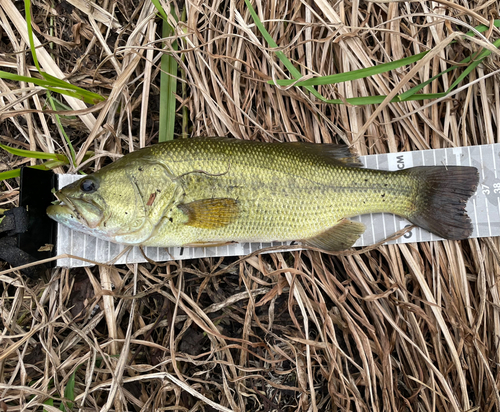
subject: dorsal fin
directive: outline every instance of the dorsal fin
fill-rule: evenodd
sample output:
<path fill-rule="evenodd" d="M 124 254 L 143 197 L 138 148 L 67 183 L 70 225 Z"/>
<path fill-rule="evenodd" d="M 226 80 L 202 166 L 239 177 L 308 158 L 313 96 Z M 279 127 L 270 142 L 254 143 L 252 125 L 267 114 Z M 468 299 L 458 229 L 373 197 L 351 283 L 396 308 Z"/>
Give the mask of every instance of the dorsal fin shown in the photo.
<path fill-rule="evenodd" d="M 249 140 L 245 140 L 226 137 L 197 137 L 189 139 L 193 141 L 216 141 L 237 145 L 266 145 L 270 146 L 276 150 L 287 150 L 301 152 L 317 158 L 328 163 L 336 166 L 363 167 L 363 165 L 359 159 L 358 155 L 352 152 L 348 146 L 340 144 L 333 144 L 327 143 L 323 144 L 319 144 L 308 142 L 265 142 Z"/>
<path fill-rule="evenodd" d="M 328 163 L 339 166 L 362 167 L 363 165 L 356 154 L 352 153 L 349 147 L 345 145 L 331 144 L 318 144 L 306 142 L 289 142 L 281 144 L 293 147 L 320 158 Z"/>

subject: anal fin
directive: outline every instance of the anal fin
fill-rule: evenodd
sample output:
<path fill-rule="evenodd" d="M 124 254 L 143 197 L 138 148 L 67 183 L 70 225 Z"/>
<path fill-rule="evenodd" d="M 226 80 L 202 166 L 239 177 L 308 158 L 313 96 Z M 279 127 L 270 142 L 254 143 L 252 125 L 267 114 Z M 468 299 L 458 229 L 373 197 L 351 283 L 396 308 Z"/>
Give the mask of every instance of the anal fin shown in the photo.
<path fill-rule="evenodd" d="M 309 246 L 317 247 L 318 248 L 329 251 L 341 251 L 350 248 L 357 241 L 361 234 L 363 234 L 366 228 L 364 224 L 346 219 L 342 219 L 334 226 L 314 237 L 302 240 L 301 242 Z"/>

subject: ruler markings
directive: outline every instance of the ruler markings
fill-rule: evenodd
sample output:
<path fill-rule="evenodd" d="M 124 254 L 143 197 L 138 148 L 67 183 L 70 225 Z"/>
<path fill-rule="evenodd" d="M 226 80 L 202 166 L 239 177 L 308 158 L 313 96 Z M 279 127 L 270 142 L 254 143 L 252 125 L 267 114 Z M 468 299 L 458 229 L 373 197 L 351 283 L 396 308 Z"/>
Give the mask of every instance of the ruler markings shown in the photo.
<path fill-rule="evenodd" d="M 499 153 L 495 150 L 491 151 L 492 156 L 493 172 L 494 170 L 495 179 L 493 185 L 493 193 L 496 194 L 497 204 L 498 205 L 500 193 L 500 183 L 498 180 L 498 172 L 496 166 L 496 161 L 497 153 Z M 493 214 L 493 210 L 497 213 L 497 217 L 496 215 L 495 218 L 491 218 L 492 221 L 500 222 L 500 210 L 497 208 L 495 208 L 491 211 Z M 496 223 L 495 226 L 497 229 L 500 224 L 500 223 Z M 496 148 L 500 145 L 495 145 Z M 494 205 L 494 202 L 491 203 Z"/>
<path fill-rule="evenodd" d="M 59 255 L 65 253 L 65 251 L 61 251 L 60 248 L 59 242 L 63 239 L 64 235 L 62 227 L 63 226 L 58 224 L 57 226 L 57 230 L 56 245 L 55 244 L 56 251 L 56 255 Z M 67 259 L 61 259 L 59 262 L 65 261 Z"/>
<path fill-rule="evenodd" d="M 498 209 L 497 209 L 499 213 L 500 216 L 500 197 L 497 197 L 497 201 Z"/>
<path fill-rule="evenodd" d="M 372 230 L 372 242 L 375 243 L 376 243 L 375 226 L 374 224 L 373 213 L 370 213 L 371 226 Z M 376 169 L 380 168 L 379 167 L 379 157 L 375 157 L 376 165 Z"/>
<path fill-rule="evenodd" d="M 362 233 L 358 241 L 359 242 L 362 244 L 364 244 L 365 240 L 364 242 L 364 232 Z M 361 216 L 356 216 L 356 220 L 361 223 Z"/>
<path fill-rule="evenodd" d="M 496 152 L 494 149 L 492 150 L 491 151 L 493 163 L 493 169 L 495 177 L 495 179 L 499 179 L 498 178 L 497 172 L 498 173 L 496 166 Z"/>
<path fill-rule="evenodd" d="M 388 238 L 387 237 L 387 233 L 386 228 L 387 226 L 386 221 L 386 217 L 385 219 L 386 214 L 384 213 L 382 213 L 383 230 L 384 234 L 384 239 Z"/>
<path fill-rule="evenodd" d="M 415 164 L 419 166 L 424 166 L 425 164 L 425 160 L 424 151 L 419 151 L 421 152 L 412 152 L 415 159 L 416 159 L 418 155 L 420 157 L 420 161 L 414 162 Z M 424 241 L 423 238 L 423 232 L 420 228 L 416 228 L 411 230 L 418 235 L 418 242 L 420 242 Z"/>
<path fill-rule="evenodd" d="M 477 219 L 477 204 L 476 199 L 473 199 L 473 206 L 475 213 Z M 473 233 L 475 229 L 477 232 L 476 234 L 478 237 L 481 236 L 480 232 L 480 228 L 479 224 L 474 228 L 473 229 Z M 478 222 L 477 220 L 476 218 L 476 222 Z"/>
<path fill-rule="evenodd" d="M 433 165 L 438 165 L 436 157 L 436 154 L 438 149 L 432 151 L 434 161 Z M 434 241 L 435 239 L 435 235 L 432 233 L 430 233 L 430 241 Z"/>
<path fill-rule="evenodd" d="M 419 240 L 420 242 L 425 241 L 424 236 L 424 232 L 418 228 L 419 229 L 414 229 L 418 231 L 419 235 Z M 425 165 L 425 156 L 424 151 L 421 151 L 420 153 L 421 157 L 421 161 L 420 165 L 423 166 Z"/>
<path fill-rule="evenodd" d="M 477 212 L 476 200 L 474 196 L 473 203 L 473 208 L 476 225 L 473 229 L 473 232 L 476 231 L 476 235 L 480 235 L 478 223 L 479 223 Z M 472 159 L 471 150 L 470 146 L 468 147 L 467 147 L 469 162 L 469 166 L 472 166 Z M 480 176 L 480 182 L 482 177 L 483 176 Z M 479 191 L 479 184 L 478 187 L 477 191 Z M 476 191 L 476 195 L 477 197 L 477 193 Z"/>
<path fill-rule="evenodd" d="M 488 203 L 489 203 L 487 196 L 485 196 L 484 200 L 485 204 L 485 208 L 487 219 L 488 228 L 488 232 L 489 236 L 492 236 L 491 227 L 490 215 L 489 211 L 489 207 Z M 479 146 L 479 150 L 481 162 L 481 171 L 483 176 L 484 176 L 485 164 L 484 165 L 483 150 L 483 146 Z M 495 188 L 491 187 L 491 188 L 488 187 L 487 191 L 488 191 L 487 195 L 493 192 Z"/>
<path fill-rule="evenodd" d="M 74 248 L 74 237 L 76 232 L 72 231 L 71 230 L 70 237 L 70 254 L 73 254 Z M 72 258 L 69 259 L 70 263 L 70 266 L 72 266 L 74 259 Z"/>
<path fill-rule="evenodd" d="M 368 232 L 370 231 L 370 227 L 367 220 L 371 218 L 371 216 L 369 215 L 360 215 L 356 217 L 359 222 L 364 224 L 366 228 L 366 229 L 358 240 L 355 244 L 356 246 L 360 246 L 371 243 L 368 239 Z M 365 167 L 370 168 L 376 168 L 373 157 L 367 156 L 364 162 L 363 163 Z"/>

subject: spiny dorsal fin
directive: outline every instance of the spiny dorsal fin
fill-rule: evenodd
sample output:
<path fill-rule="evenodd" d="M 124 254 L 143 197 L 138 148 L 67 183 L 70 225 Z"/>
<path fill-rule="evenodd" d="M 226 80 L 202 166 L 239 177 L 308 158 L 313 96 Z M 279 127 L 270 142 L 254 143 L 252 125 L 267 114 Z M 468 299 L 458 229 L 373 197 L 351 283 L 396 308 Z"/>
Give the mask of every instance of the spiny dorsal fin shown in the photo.
<path fill-rule="evenodd" d="M 207 229 L 214 229 L 226 226 L 235 220 L 239 213 L 238 201 L 230 198 L 214 198 L 212 199 L 204 199 L 198 200 L 185 204 L 181 204 L 177 206 L 187 217 L 188 219 L 185 224 L 190 226 Z"/>
<path fill-rule="evenodd" d="M 351 247 L 365 230 L 366 228 L 364 224 L 346 219 L 342 219 L 337 224 L 318 235 L 312 238 L 302 240 L 302 243 L 328 251 L 339 251 L 347 249 Z"/>

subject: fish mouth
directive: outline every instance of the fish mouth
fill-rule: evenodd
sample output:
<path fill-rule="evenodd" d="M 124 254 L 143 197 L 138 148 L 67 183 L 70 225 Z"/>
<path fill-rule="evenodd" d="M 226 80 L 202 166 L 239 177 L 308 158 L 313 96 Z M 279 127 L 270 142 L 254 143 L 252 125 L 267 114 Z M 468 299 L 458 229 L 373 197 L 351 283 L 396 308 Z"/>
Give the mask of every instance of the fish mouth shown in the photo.
<path fill-rule="evenodd" d="M 84 220 L 76 207 L 69 197 L 68 197 L 61 192 L 54 192 L 54 194 L 57 199 L 57 201 L 53 203 L 54 205 L 58 207 L 59 210 L 63 210 L 71 214 L 74 214 L 77 219 L 80 220 Z"/>
<path fill-rule="evenodd" d="M 65 216 L 74 219 L 82 220 L 82 217 L 78 211 L 75 206 L 67 196 L 60 192 L 52 191 L 57 200 L 51 203 L 53 204 L 47 208 L 47 213 L 52 216 Z"/>
<path fill-rule="evenodd" d="M 86 222 L 75 209 L 60 201 L 56 201 L 46 209 L 46 212 L 49 217 L 59 223 L 74 229 L 78 230 L 82 230 L 88 227 Z"/>
<path fill-rule="evenodd" d="M 60 192 L 54 192 L 55 195 L 58 200 L 46 210 L 50 215 L 52 210 L 54 215 L 64 215 L 69 216 L 72 220 L 76 218 L 80 223 L 92 229 L 97 227 L 101 222 L 103 218 L 103 214 L 100 208 L 93 203 L 93 202 L 67 196 Z"/>

